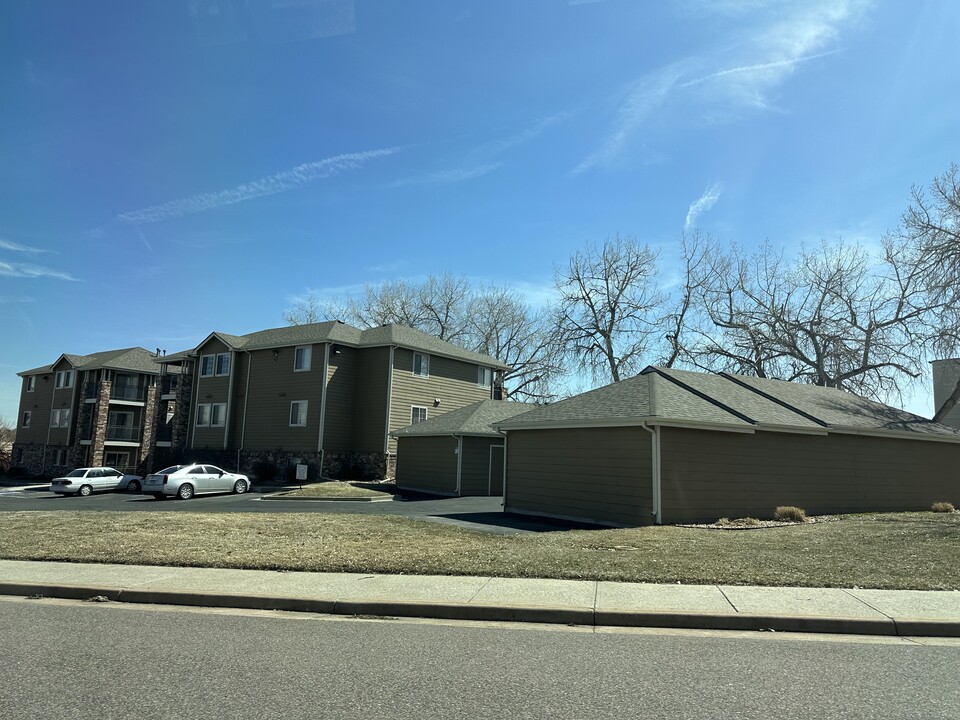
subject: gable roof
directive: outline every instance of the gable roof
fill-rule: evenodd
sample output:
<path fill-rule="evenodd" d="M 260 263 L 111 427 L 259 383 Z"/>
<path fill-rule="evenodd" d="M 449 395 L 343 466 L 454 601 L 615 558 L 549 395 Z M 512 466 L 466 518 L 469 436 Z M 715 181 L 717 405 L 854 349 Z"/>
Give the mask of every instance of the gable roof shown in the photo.
<path fill-rule="evenodd" d="M 500 400 L 483 400 L 389 433 L 394 437 L 449 435 L 496 436 L 502 435 L 492 426 L 499 422 L 527 412 L 536 407 L 532 404 Z"/>
<path fill-rule="evenodd" d="M 333 343 L 360 348 L 388 346 L 399 346 L 432 354 L 501 369 L 510 369 L 507 365 L 490 356 L 464 349 L 420 330 L 406 326 L 394 324 L 363 330 L 339 321 L 287 326 L 263 330 L 239 336 L 216 332 L 212 333 L 192 350 L 180 352 L 156 359 L 160 362 L 175 362 L 188 357 L 195 357 L 203 345 L 213 338 L 218 339 L 231 349 L 246 351 L 321 343 Z"/>
<path fill-rule="evenodd" d="M 685 371 L 649 366 L 636 377 L 552 404 L 497 424 L 502 429 L 628 425 L 680 425 L 703 426 L 734 431 L 770 430 L 822 434 L 830 432 L 863 432 L 938 439 L 960 442 L 960 432 L 916 415 L 835 389 L 724 373 L 714 374 Z"/>
<path fill-rule="evenodd" d="M 104 368 L 130 371 L 149 374 L 159 374 L 155 361 L 156 357 L 142 346 L 122 349 L 103 351 L 88 355 L 62 354 L 53 364 L 18 373 L 21 376 L 49 373 L 61 360 L 65 360 L 77 370 L 90 370 Z"/>

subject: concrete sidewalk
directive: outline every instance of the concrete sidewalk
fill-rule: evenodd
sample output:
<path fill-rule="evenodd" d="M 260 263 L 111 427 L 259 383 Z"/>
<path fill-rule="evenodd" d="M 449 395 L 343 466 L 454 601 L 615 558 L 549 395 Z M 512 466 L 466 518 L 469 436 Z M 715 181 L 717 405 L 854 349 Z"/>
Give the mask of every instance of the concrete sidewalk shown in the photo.
<path fill-rule="evenodd" d="M 907 591 L 678 585 L 484 577 L 420 576 L 290 572 L 0 560 L 0 594 L 80 599 L 102 596 L 121 602 L 300 611 L 348 615 L 365 615 L 495 621 L 516 621 L 587 625 L 868 634 L 872 635 L 960 637 L 960 591 Z"/>

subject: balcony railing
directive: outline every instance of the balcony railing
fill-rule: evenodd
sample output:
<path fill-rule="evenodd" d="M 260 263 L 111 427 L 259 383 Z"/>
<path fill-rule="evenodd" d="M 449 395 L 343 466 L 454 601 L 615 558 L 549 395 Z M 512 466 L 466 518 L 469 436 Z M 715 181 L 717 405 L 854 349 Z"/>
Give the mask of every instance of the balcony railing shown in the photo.
<path fill-rule="evenodd" d="M 171 394 L 175 394 L 177 389 L 180 378 L 178 375 L 164 375 L 161 380 L 161 394 L 166 395 Z"/>
<path fill-rule="evenodd" d="M 131 385 L 112 385 L 110 397 L 115 400 L 140 401 L 145 401 L 147 389 L 146 387 Z"/>
<path fill-rule="evenodd" d="M 85 382 L 83 388 L 84 398 L 89 399 L 96 398 L 98 395 L 99 383 L 95 382 Z"/>
<path fill-rule="evenodd" d="M 115 441 L 140 442 L 140 429 L 128 426 L 124 426 L 108 425 L 106 429 L 106 434 L 105 439 L 108 441 Z"/>

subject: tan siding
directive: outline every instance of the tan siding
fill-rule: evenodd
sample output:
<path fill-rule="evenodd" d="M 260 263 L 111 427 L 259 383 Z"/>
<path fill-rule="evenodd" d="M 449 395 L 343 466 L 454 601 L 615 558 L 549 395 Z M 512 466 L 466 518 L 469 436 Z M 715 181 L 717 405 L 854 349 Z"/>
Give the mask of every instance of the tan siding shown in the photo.
<path fill-rule="evenodd" d="M 354 400 L 352 404 L 354 435 L 354 450 L 360 452 L 383 452 L 384 444 L 390 358 L 390 348 L 377 348 L 363 349 L 358 352 L 358 368 L 356 380 Z"/>
<path fill-rule="evenodd" d="M 501 447 L 493 449 L 491 460 L 491 480 L 490 487 L 491 495 L 499 496 L 503 496 L 504 455 L 505 448 Z"/>
<path fill-rule="evenodd" d="M 454 494 L 456 490 L 457 456 L 455 452 L 457 445 L 457 439 L 450 436 L 443 437 L 416 437 L 402 438 L 397 459 L 396 482 L 399 487 L 449 494 Z"/>
<path fill-rule="evenodd" d="M 960 503 L 960 444 L 847 435 L 810 436 L 760 432 L 749 435 L 669 428 L 661 429 L 663 522 L 715 520 L 721 517 L 771 517 L 776 505 L 796 505 L 811 514 L 881 510 L 925 510 L 936 500 Z"/>
<path fill-rule="evenodd" d="M 233 396 L 228 406 L 229 422 L 228 435 L 229 439 L 228 448 L 239 448 L 245 440 L 243 422 L 247 388 L 247 376 L 250 366 L 250 359 L 248 353 L 238 352 L 234 356 L 234 365 Z"/>
<path fill-rule="evenodd" d="M 354 449 L 355 397 L 357 389 L 357 374 L 359 358 L 359 352 L 353 348 L 338 346 L 340 350 L 339 354 L 331 352 L 329 360 L 326 408 L 323 449 L 328 452 L 347 452 Z M 315 358 L 314 366 L 318 372 L 322 372 L 323 354 L 323 345 L 315 347 L 314 354 L 319 356 L 319 366 Z"/>
<path fill-rule="evenodd" d="M 651 435 L 639 427 L 628 428 L 606 428 L 510 431 L 507 440 L 507 477 L 505 506 L 511 511 L 527 511 L 617 525 L 646 524 L 652 522 L 651 483 Z"/>
<path fill-rule="evenodd" d="M 274 349 L 255 350 L 250 353 L 251 373 L 247 402 L 247 414 L 245 450 L 282 448 L 286 450 L 316 451 L 318 445 L 319 427 L 322 388 L 324 383 L 321 351 L 315 350 L 311 372 L 293 372 L 294 347 L 276 348 L 277 356 L 274 360 Z M 308 404 L 307 423 L 305 427 L 289 427 L 291 401 L 307 400 Z"/>
<path fill-rule="evenodd" d="M 397 348 L 394 359 L 393 372 L 393 387 L 390 420 L 390 431 L 396 430 L 411 424 L 411 406 L 428 407 L 428 419 L 490 397 L 489 388 L 477 386 L 477 365 L 437 356 L 430 356 L 428 378 L 413 375 L 413 350 Z M 395 452 L 396 439 L 391 438 L 389 442 L 390 452 Z M 440 406 L 434 406 L 434 399 L 440 399 Z"/>
<path fill-rule="evenodd" d="M 502 438 L 463 437 L 463 456 L 461 462 L 461 475 L 460 494 L 464 496 L 471 495 L 489 495 L 489 488 L 490 446 L 496 444 L 502 444 Z"/>

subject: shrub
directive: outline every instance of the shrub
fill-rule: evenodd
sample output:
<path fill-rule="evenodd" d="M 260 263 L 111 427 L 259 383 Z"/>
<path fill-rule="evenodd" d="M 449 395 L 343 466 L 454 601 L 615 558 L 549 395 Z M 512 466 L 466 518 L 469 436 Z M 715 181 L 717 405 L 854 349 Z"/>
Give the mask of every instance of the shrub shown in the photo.
<path fill-rule="evenodd" d="M 716 525 L 721 526 L 727 526 L 731 524 L 730 518 L 726 517 L 721 517 L 716 523 Z"/>
<path fill-rule="evenodd" d="M 760 520 L 756 518 L 751 517 L 741 518 L 735 521 L 741 523 L 745 526 L 750 527 L 759 526 L 762 524 Z"/>
<path fill-rule="evenodd" d="M 271 463 L 263 461 L 256 461 L 252 467 L 252 471 L 259 482 L 272 482 L 277 474 L 277 467 Z"/>
<path fill-rule="evenodd" d="M 931 511 L 937 513 L 951 513 L 955 511 L 955 508 L 953 504 L 949 502 L 934 502 L 931 507 Z"/>
<path fill-rule="evenodd" d="M 802 523 L 807 522 L 807 516 L 803 509 L 793 506 L 778 506 L 774 512 L 775 519 L 779 521 L 786 522 Z"/>

